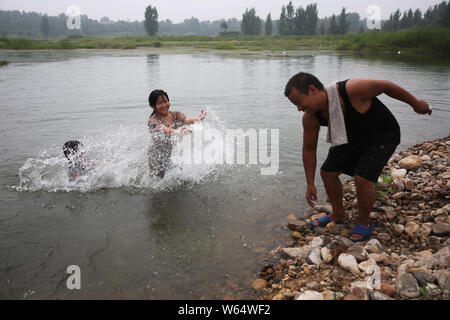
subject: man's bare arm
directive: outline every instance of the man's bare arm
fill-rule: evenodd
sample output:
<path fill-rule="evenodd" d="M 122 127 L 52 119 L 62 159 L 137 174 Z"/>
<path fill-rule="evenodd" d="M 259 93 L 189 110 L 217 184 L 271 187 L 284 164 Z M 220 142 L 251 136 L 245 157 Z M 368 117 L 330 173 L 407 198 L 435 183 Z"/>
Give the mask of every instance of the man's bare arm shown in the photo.
<path fill-rule="evenodd" d="M 353 97 L 362 101 L 366 101 L 384 93 L 393 98 L 408 104 L 413 108 L 416 113 L 423 114 L 431 114 L 432 112 L 428 105 L 425 101 L 418 99 L 406 90 L 392 82 L 385 80 L 361 79 L 351 79 L 348 84 L 348 89 Z"/>

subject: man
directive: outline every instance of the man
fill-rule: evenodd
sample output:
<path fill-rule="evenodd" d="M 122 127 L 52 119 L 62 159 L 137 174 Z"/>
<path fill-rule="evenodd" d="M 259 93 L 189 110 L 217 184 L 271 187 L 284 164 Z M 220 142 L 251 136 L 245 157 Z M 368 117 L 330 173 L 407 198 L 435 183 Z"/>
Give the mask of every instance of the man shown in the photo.
<path fill-rule="evenodd" d="M 365 241 L 370 238 L 373 228 L 373 224 L 369 224 L 369 216 L 375 200 L 375 185 L 382 170 L 400 142 L 400 127 L 390 110 L 376 97 L 384 93 L 393 98 L 404 102 L 410 105 L 417 114 L 432 114 L 431 110 L 425 101 L 417 99 L 407 91 L 392 82 L 382 80 L 360 79 L 352 79 L 346 81 L 338 82 L 336 86 L 344 119 L 348 143 L 331 147 L 327 158 L 321 168 L 320 173 L 333 210 L 332 214 L 311 222 L 312 227 L 324 226 L 330 222 L 342 223 L 346 218 L 343 202 L 343 190 L 342 185 L 338 177 L 343 173 L 354 177 L 357 192 L 358 208 L 358 217 L 350 239 L 355 242 Z M 316 151 L 320 126 L 328 126 L 330 119 L 328 94 L 322 83 L 313 75 L 306 73 L 299 73 L 290 79 L 286 86 L 285 94 L 292 103 L 297 106 L 298 111 L 304 111 L 302 122 L 304 130 L 302 156 L 307 182 L 306 200 L 310 206 L 314 207 L 313 201 L 317 201 L 317 193 L 314 183 L 316 164 Z"/>

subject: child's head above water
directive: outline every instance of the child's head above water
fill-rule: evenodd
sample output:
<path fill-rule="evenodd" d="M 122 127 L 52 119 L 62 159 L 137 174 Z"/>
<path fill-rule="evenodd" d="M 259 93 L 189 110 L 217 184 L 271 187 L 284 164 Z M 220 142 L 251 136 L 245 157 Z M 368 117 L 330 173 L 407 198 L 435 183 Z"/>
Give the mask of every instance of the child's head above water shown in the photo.
<path fill-rule="evenodd" d="M 63 152 L 65 156 L 68 160 L 72 162 L 72 159 L 76 157 L 79 157 L 81 154 L 83 144 L 79 141 L 73 140 L 66 142 L 63 147 Z"/>
<path fill-rule="evenodd" d="M 153 114 L 158 111 L 157 104 L 161 101 L 166 99 L 168 103 L 170 101 L 168 95 L 165 91 L 161 90 L 155 90 L 150 93 L 148 101 L 150 106 L 153 110 Z"/>

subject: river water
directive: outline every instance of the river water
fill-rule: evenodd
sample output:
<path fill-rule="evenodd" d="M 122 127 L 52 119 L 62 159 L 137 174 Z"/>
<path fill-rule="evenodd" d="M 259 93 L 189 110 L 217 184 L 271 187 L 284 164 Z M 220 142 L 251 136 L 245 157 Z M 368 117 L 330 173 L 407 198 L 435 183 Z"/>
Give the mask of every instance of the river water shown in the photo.
<path fill-rule="evenodd" d="M 325 83 L 357 77 L 391 80 L 433 105 L 433 116 L 416 115 L 409 106 L 385 96 L 380 97 L 395 115 L 401 125 L 402 141 L 398 151 L 409 145 L 449 134 L 450 63 L 441 59 L 409 59 L 402 57 L 364 57 L 324 52 L 308 52 L 287 56 L 266 56 L 264 52 L 256 54 L 205 52 L 178 52 L 135 50 L 74 50 L 30 52 L 0 51 L 0 58 L 12 62 L 0 70 L 0 183 L 0 299 L 215 299 L 251 297 L 251 283 L 270 255 L 269 251 L 289 242 L 289 233 L 283 228 L 290 213 L 300 217 L 308 208 L 304 198 L 305 178 L 301 158 L 301 114 L 282 94 L 289 77 L 300 71 L 313 73 Z M 191 135 L 208 130 L 223 134 L 236 129 L 249 130 L 257 134 L 267 132 L 268 148 L 273 156 L 279 150 L 279 164 L 269 176 L 260 174 L 267 163 L 251 164 L 249 150 L 243 164 L 179 163 L 161 180 L 149 176 L 146 156 L 149 143 L 147 121 L 151 112 L 147 101 L 149 92 L 158 87 L 168 92 L 172 109 L 197 117 L 202 108 L 209 112 L 203 125 L 194 125 Z M 67 165 L 62 152 L 64 142 L 74 139 L 82 141 L 88 158 L 98 162 L 91 174 L 74 182 L 67 179 Z M 81 273 L 81 290 L 69 290 L 66 285 L 69 265 L 79 266 Z M 329 146 L 325 141 L 326 130 L 321 129 L 318 151 L 318 166 L 325 160 Z M 324 188 L 317 174 L 316 181 L 320 200 L 325 201 Z M 225 150 L 234 149 L 234 143 L 225 143 Z"/>

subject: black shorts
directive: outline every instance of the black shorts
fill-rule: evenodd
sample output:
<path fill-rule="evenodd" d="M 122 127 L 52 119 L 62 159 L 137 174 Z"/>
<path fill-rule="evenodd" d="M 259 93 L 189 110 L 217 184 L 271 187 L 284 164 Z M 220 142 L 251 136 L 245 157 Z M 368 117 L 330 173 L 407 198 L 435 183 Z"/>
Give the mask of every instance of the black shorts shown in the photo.
<path fill-rule="evenodd" d="M 380 174 L 388 161 L 395 151 L 399 143 L 397 139 L 389 140 L 382 139 L 384 140 L 376 140 L 367 145 L 355 146 L 357 145 L 347 144 L 330 148 L 327 158 L 320 169 L 327 172 L 342 172 L 350 176 L 357 175 L 372 182 L 377 183 Z"/>

